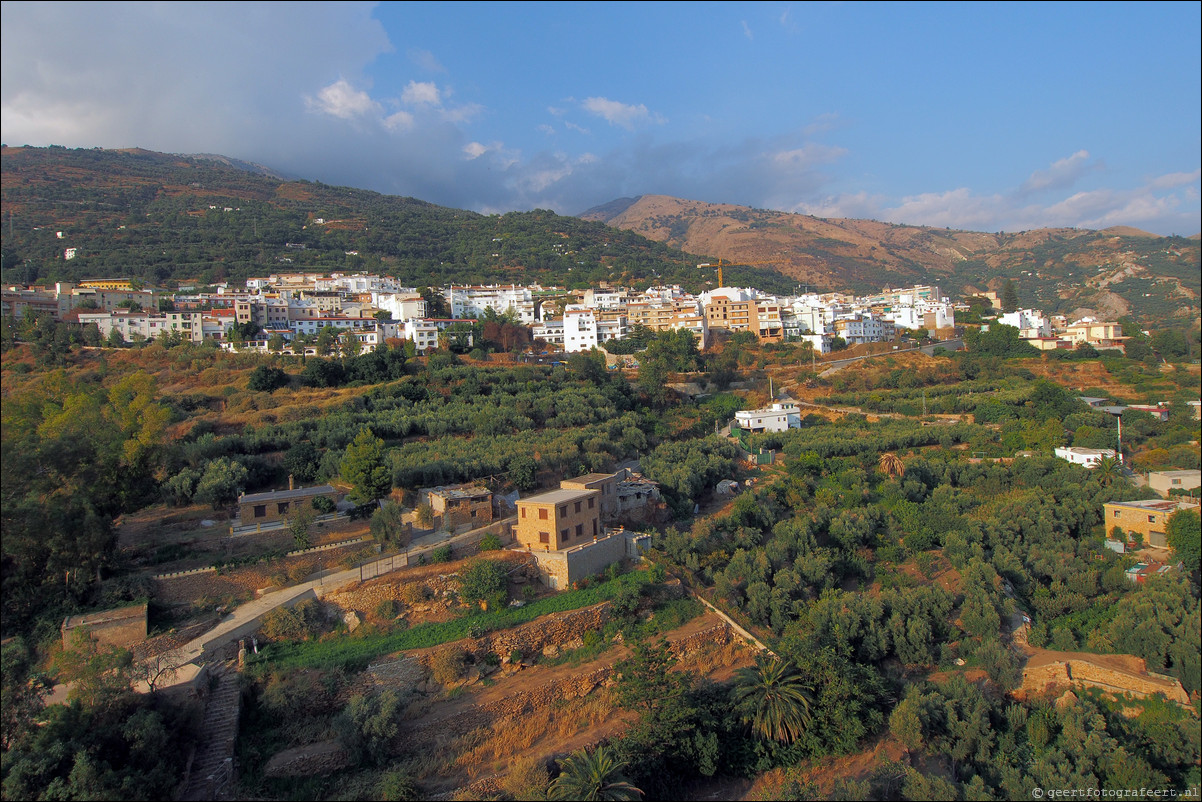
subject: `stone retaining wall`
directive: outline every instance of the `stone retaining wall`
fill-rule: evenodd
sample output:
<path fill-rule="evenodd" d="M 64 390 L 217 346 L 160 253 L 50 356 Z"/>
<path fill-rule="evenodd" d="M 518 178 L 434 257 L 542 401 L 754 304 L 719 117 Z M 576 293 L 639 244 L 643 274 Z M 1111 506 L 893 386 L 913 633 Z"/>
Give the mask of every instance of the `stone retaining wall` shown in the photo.
<path fill-rule="evenodd" d="M 514 628 L 489 634 L 479 638 L 462 640 L 430 649 L 415 657 L 429 669 L 436 655 L 448 652 L 460 650 L 479 660 L 491 652 L 506 660 L 512 652 L 517 651 L 526 657 L 542 653 L 547 646 L 557 647 L 583 638 L 584 634 L 590 631 L 600 631 L 610 617 L 611 603 L 607 601 L 591 607 L 546 616 Z"/>
<path fill-rule="evenodd" d="M 438 594 L 447 583 L 437 577 L 452 574 L 452 566 L 436 566 L 419 567 L 413 566 L 384 580 L 366 582 L 325 594 L 324 600 L 336 605 L 344 610 L 354 610 L 365 613 L 374 611 L 385 600 L 401 601 L 401 589 L 409 584 L 417 583 L 428 585 Z M 496 558 L 511 564 L 509 569 L 514 570 L 522 563 L 534 563 L 524 552 L 500 552 Z"/>

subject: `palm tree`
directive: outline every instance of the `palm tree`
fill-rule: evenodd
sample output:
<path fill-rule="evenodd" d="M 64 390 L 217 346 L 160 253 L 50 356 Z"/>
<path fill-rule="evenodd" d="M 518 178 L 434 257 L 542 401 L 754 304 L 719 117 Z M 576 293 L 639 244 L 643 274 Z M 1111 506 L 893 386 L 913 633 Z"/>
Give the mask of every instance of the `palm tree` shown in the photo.
<path fill-rule="evenodd" d="M 893 452 L 887 452 L 880 455 L 878 466 L 879 470 L 887 476 L 900 478 L 905 475 L 905 466 L 901 459 Z"/>
<path fill-rule="evenodd" d="M 754 667 L 740 669 L 736 675 L 736 684 L 733 694 L 737 706 L 741 711 L 743 723 L 751 725 L 753 731 L 763 738 L 788 743 L 794 741 L 803 734 L 810 721 L 810 700 L 800 675 L 794 666 L 777 658 L 769 660 L 761 655 Z"/>
<path fill-rule="evenodd" d="M 625 781 L 620 772 L 626 766 L 625 762 L 617 761 L 609 748 L 603 745 L 590 753 L 582 748 L 559 762 L 560 774 L 551 784 L 548 790 L 549 800 L 639 800 L 643 795 L 642 791 Z"/>
<path fill-rule="evenodd" d="M 1121 465 L 1116 457 L 1103 456 L 1097 462 L 1094 468 L 1094 474 L 1102 485 L 1107 486 L 1120 476 Z"/>

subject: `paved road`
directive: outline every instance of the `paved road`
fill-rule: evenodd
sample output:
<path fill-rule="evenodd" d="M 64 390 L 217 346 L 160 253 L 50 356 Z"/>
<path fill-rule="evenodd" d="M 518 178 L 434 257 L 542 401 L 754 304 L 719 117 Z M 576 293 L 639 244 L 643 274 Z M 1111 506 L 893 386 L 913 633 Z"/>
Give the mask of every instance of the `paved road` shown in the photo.
<path fill-rule="evenodd" d="M 455 535 L 445 532 L 430 532 L 414 539 L 407 552 L 349 569 L 325 569 L 306 582 L 267 593 L 238 607 L 214 628 L 181 647 L 179 651 L 181 664 L 204 661 L 213 653 L 232 642 L 251 634 L 259 628 L 263 616 L 277 607 L 290 607 L 307 598 L 319 598 L 325 594 L 350 583 L 358 582 L 365 576 L 372 578 L 406 566 L 434 548 L 475 536 L 476 531 Z"/>

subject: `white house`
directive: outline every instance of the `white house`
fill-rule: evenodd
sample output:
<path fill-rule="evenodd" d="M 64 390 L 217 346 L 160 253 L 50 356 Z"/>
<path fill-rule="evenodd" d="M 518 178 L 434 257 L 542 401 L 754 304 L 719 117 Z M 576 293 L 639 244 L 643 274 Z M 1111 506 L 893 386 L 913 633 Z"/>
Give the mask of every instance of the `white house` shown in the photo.
<path fill-rule="evenodd" d="M 791 428 L 800 428 L 800 416 L 797 406 L 792 403 L 773 403 L 770 407 L 736 412 L 736 424 L 741 428 L 756 432 L 784 432 Z"/>
<path fill-rule="evenodd" d="M 1080 447 L 1059 447 L 1054 450 L 1055 457 L 1092 469 L 1096 466 L 1103 457 L 1114 459 L 1116 455 L 1116 451 L 1112 449 L 1095 449 Z"/>

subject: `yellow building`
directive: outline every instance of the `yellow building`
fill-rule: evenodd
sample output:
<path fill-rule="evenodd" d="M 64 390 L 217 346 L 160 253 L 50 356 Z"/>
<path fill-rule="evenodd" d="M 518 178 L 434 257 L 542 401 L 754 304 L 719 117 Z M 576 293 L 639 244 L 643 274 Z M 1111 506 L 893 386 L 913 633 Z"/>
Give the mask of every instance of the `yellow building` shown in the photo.
<path fill-rule="evenodd" d="M 558 550 L 572 547 L 588 542 L 602 535 L 600 520 L 600 490 L 558 489 L 517 501 L 518 515 L 516 534 L 518 542 L 534 550 Z"/>
<path fill-rule="evenodd" d="M 1134 534 L 1140 535 L 1144 543 L 1154 547 L 1167 548 L 1166 529 L 1168 518 L 1180 509 L 1196 509 L 1200 506 L 1192 503 L 1170 500 L 1152 499 L 1146 500 L 1119 502 L 1109 502 L 1104 504 L 1105 527 L 1108 534 L 1116 526 L 1123 530 L 1131 540 Z"/>
<path fill-rule="evenodd" d="M 114 290 L 118 291 L 133 292 L 137 290 L 130 279 L 118 279 L 97 279 L 83 280 L 79 282 L 78 287 L 85 289 Z"/>

